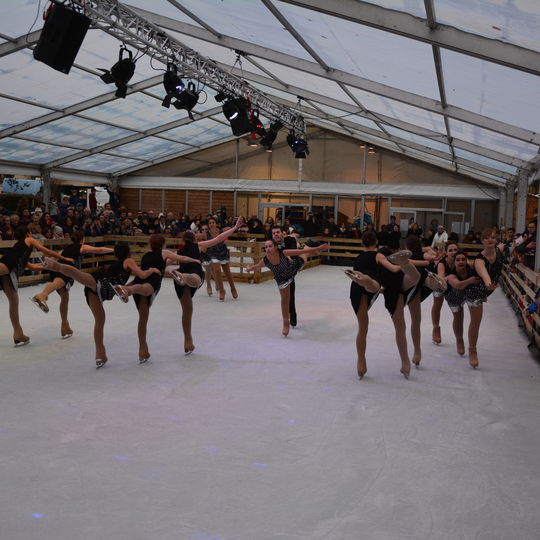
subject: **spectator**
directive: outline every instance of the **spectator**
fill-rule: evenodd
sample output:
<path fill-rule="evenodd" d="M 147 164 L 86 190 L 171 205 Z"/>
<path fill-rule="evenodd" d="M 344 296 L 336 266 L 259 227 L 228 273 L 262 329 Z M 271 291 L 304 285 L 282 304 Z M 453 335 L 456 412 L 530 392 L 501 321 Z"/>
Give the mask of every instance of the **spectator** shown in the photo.
<path fill-rule="evenodd" d="M 448 234 L 445 229 L 444 225 L 439 224 L 437 228 L 437 232 L 434 234 L 431 246 L 432 247 L 439 250 L 443 250 L 445 245 L 448 240 Z"/>
<path fill-rule="evenodd" d="M 416 236 L 420 238 L 422 238 L 423 231 L 422 230 L 416 222 L 413 222 L 410 226 L 408 230 L 407 236 Z"/>
<path fill-rule="evenodd" d="M 97 213 L 97 204 L 96 191 L 95 187 L 92 187 L 88 196 L 88 207 L 90 210 L 91 216 L 94 217 Z"/>
<path fill-rule="evenodd" d="M 316 236 L 319 232 L 319 226 L 315 217 L 312 212 L 308 212 L 307 217 L 303 224 L 304 236 L 307 237 Z"/>
<path fill-rule="evenodd" d="M 389 233 L 386 224 L 382 224 L 380 228 L 380 230 L 377 234 L 377 238 L 378 246 L 381 247 L 387 247 L 389 244 Z"/>
<path fill-rule="evenodd" d="M 400 246 L 401 236 L 400 228 L 398 224 L 394 223 L 392 230 L 389 234 L 388 243 L 388 247 L 394 251 L 399 250 Z"/>

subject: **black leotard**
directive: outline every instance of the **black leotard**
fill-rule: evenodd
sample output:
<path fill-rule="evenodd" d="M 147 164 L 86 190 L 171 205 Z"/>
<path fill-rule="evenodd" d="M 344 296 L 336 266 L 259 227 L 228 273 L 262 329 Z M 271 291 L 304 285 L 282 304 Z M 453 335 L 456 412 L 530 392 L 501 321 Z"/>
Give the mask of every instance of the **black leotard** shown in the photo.
<path fill-rule="evenodd" d="M 96 291 L 94 291 L 88 287 L 83 288 L 87 303 L 89 300 L 88 294 L 93 294 L 97 295 L 100 301 L 111 300 L 116 296 L 113 287 L 115 285 L 125 285 L 131 274 L 131 270 L 125 270 L 123 266 L 124 261 L 116 261 L 105 269 L 101 269 L 93 275 L 96 281 Z"/>
<path fill-rule="evenodd" d="M 415 266 L 421 276 L 418 283 L 415 287 L 415 294 L 411 295 L 410 297 L 411 301 L 417 293 L 418 295 L 419 293 L 421 302 L 431 295 L 432 290 L 424 285 L 425 281 L 428 276 L 428 271 L 434 271 L 433 264 L 426 266 Z M 421 251 L 413 251 L 410 260 L 425 261 L 423 252 Z"/>
<path fill-rule="evenodd" d="M 230 262 L 230 257 L 229 250 L 224 242 L 219 242 L 219 243 L 210 247 L 206 249 L 206 254 L 212 263 L 226 264 Z M 210 240 L 214 237 L 208 235 Z"/>
<path fill-rule="evenodd" d="M 497 283 L 501 275 L 504 262 L 504 258 L 502 253 L 496 246 L 496 257 L 494 262 L 490 263 L 486 257 L 481 253 L 477 256 L 475 260 L 483 260 L 487 271 L 493 283 Z M 485 299 L 493 293 L 493 290 L 488 289 L 482 280 L 481 282 L 467 287 L 468 291 L 467 299 L 472 301 L 475 300 Z M 476 271 L 474 275 L 478 275 Z"/>
<path fill-rule="evenodd" d="M 82 257 L 80 251 L 81 253 L 82 244 L 76 243 L 72 243 L 62 250 L 62 257 L 66 257 L 70 258 L 74 260 L 74 262 L 67 261 L 62 258 L 59 262 L 80 269 L 81 265 L 81 261 Z M 64 286 L 66 290 L 70 289 L 74 282 L 73 278 L 68 277 L 58 272 L 51 271 L 49 274 L 49 281 L 53 281 L 55 278 L 59 278 L 63 280 L 65 284 Z M 57 290 L 57 293 L 60 294 L 60 290 Z"/>
<path fill-rule="evenodd" d="M 0 259 L 0 263 L 4 263 L 10 272 L 9 276 L 12 282 L 14 290 L 18 290 L 18 278 L 23 274 L 33 249 L 33 247 L 27 245 L 24 239 L 17 241 L 12 247 L 4 250 L 6 254 Z M 0 279 L 0 289 L 3 289 L 2 284 Z"/>
<path fill-rule="evenodd" d="M 377 251 L 363 251 L 356 257 L 353 263 L 353 269 L 367 275 L 378 282 L 380 282 L 380 268 L 376 261 Z M 378 296 L 380 292 L 374 293 L 370 293 L 363 287 L 356 282 L 352 281 L 350 288 L 350 299 L 354 312 L 357 313 L 361 303 L 362 294 L 368 296 L 368 309 L 371 307 Z"/>
<path fill-rule="evenodd" d="M 150 306 L 159 292 L 161 285 L 165 268 L 165 262 L 163 258 L 161 248 L 145 253 L 142 258 L 140 266 L 142 270 L 147 270 L 151 268 L 156 268 L 160 270 L 160 274 L 153 273 L 146 278 L 135 277 L 132 283 L 135 284 L 142 284 L 149 283 L 155 292 L 148 298 Z M 138 294 L 133 294 L 133 298 L 138 309 L 142 297 Z"/>
<path fill-rule="evenodd" d="M 198 274 L 201 278 L 201 286 L 204 281 L 204 271 L 201 264 L 193 262 L 179 264 L 178 270 L 184 274 Z M 177 251 L 178 255 L 186 256 L 195 259 L 200 260 L 203 252 L 200 253 L 199 246 L 195 243 L 185 245 Z M 182 286 L 174 282 L 175 291 L 179 299 L 182 297 L 185 286 Z M 198 288 L 188 287 L 191 295 L 193 297 Z"/>

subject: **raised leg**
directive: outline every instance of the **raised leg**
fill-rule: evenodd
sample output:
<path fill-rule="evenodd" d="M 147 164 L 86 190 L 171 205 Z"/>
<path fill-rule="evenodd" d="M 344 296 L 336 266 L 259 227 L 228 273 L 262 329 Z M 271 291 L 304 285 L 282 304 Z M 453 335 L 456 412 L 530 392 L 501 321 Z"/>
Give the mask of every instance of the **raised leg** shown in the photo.
<path fill-rule="evenodd" d="M 92 275 L 84 272 L 70 265 L 59 263 L 54 259 L 48 257 L 44 258 L 48 268 L 72 278 L 76 281 L 89 288 L 96 292 L 96 281 Z"/>
<path fill-rule="evenodd" d="M 184 350 L 186 354 L 191 354 L 195 348 L 192 336 L 192 324 L 193 304 L 191 294 L 191 292 L 188 287 L 184 287 L 180 301 L 182 309 L 182 328 L 184 336 Z"/>

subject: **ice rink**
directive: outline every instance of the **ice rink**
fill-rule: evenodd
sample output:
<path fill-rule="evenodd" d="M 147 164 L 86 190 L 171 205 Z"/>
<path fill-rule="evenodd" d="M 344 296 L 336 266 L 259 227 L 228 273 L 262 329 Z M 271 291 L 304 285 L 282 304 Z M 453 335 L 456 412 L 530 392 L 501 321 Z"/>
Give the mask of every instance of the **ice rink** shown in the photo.
<path fill-rule="evenodd" d="M 95 370 L 91 315 L 78 284 L 71 290 L 70 321 L 75 335 L 61 341 L 57 294 L 49 298 L 50 314 L 41 313 L 29 300 L 42 286 L 19 289 L 21 321 L 32 342 L 25 347 L 14 349 L 5 296 L 0 293 L 0 482 L 0 540 L 321 540 L 436 539 L 515 540 L 540 538 L 540 403 L 539 368 L 504 294 L 497 290 L 486 305 L 478 347 L 480 368 L 475 371 L 455 352 L 449 308 L 443 307 L 441 346 L 431 344 L 430 297 L 423 305 L 423 361 L 407 381 L 401 375 L 392 324 L 380 297 L 371 311 L 367 375 L 361 382 L 356 375 L 356 319 L 349 302 L 349 281 L 339 267 L 322 266 L 302 272 L 297 278 L 298 327 L 282 339 L 278 289 L 272 280 L 259 285 L 238 284 L 239 298 L 233 301 L 228 290 L 224 304 L 201 288 L 194 299 L 194 354 L 184 357 L 179 305 L 171 280 L 166 280 L 151 311 L 149 327 L 150 362 L 138 365 L 135 303 L 107 302 L 106 345 L 110 362 L 101 370 Z"/>

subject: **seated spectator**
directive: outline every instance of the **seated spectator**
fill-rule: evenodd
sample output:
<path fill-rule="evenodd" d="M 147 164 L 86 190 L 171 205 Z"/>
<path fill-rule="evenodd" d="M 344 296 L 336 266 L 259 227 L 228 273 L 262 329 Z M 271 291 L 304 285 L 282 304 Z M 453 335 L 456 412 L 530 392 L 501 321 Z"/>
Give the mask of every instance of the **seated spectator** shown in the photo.
<path fill-rule="evenodd" d="M 473 230 L 469 230 L 463 238 L 462 243 L 466 244 L 470 244 L 474 243 L 475 235 L 474 231 Z"/>
<path fill-rule="evenodd" d="M 416 222 L 412 222 L 408 230 L 407 236 L 412 236 L 410 235 L 416 236 L 420 238 L 422 237 L 423 232 L 422 230 Z"/>
<path fill-rule="evenodd" d="M 0 230 L 1 232 L 1 236 L 2 240 L 13 240 L 14 238 L 14 230 L 12 227 L 11 221 L 9 216 L 5 215 L 2 218 L 2 222 Z"/>

